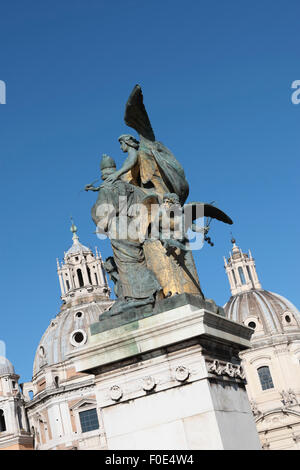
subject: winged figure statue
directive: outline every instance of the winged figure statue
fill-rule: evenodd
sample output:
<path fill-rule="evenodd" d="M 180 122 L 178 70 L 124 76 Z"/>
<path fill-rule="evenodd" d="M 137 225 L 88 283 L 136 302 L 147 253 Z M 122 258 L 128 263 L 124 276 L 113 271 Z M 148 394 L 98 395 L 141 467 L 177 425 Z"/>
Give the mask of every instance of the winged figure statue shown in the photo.
<path fill-rule="evenodd" d="M 165 193 L 176 193 L 181 204 L 184 204 L 189 194 L 189 186 L 183 168 L 171 151 L 160 142 L 155 140 L 155 136 L 147 113 L 143 101 L 143 94 L 140 86 L 136 85 L 131 93 L 126 105 L 124 119 L 126 124 L 136 130 L 141 140 L 137 141 L 133 136 L 126 134 L 120 136 L 119 141 L 123 152 L 129 153 L 123 165 L 115 174 L 108 178 L 108 182 L 112 182 L 121 177 L 131 183 L 141 187 L 146 193 L 155 192 L 158 196 L 161 202 Z"/>
<path fill-rule="evenodd" d="M 207 236 L 210 223 L 197 225 L 197 219 L 215 219 L 232 225 L 230 217 L 212 204 L 193 202 L 186 203 L 189 192 L 189 187 L 183 168 L 170 150 L 162 142 L 157 141 L 144 105 L 141 87 L 137 84 L 133 89 L 126 104 L 124 121 L 139 134 L 139 140 L 128 134 L 120 135 L 119 140 L 122 151 L 128 154 L 121 168 L 117 169 L 115 161 L 107 155 L 103 155 L 100 166 L 103 183 L 98 188 L 88 184 L 84 189 L 98 192 L 98 198 L 92 209 L 92 217 L 98 229 L 109 236 L 114 256 L 106 264 L 107 272 L 115 283 L 115 293 L 118 298 L 110 312 L 115 314 L 135 308 L 149 308 L 162 299 L 178 294 L 184 293 L 199 296 L 204 299 L 193 257 L 191 244 L 187 235 L 189 229 L 195 232 L 202 232 L 205 240 L 212 244 Z M 143 217 L 139 217 L 139 230 L 135 231 L 137 219 L 134 212 L 137 206 L 146 208 Z M 178 234 L 174 228 L 177 222 L 172 211 L 177 208 L 181 221 L 182 231 Z M 170 226 L 170 236 L 163 233 L 165 219 Z M 152 236 L 154 226 L 158 236 Z M 108 213 L 105 208 L 110 208 Z"/>

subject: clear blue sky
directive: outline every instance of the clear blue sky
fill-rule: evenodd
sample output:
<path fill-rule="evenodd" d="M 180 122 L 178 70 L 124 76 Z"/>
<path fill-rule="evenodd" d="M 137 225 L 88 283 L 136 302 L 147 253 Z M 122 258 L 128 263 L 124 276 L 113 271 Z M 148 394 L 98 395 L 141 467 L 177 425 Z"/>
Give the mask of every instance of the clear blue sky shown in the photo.
<path fill-rule="evenodd" d="M 1 195 L 1 321 L 0 338 L 7 344 L 7 355 L 24 381 L 31 379 L 33 358 L 39 341 L 50 321 L 58 312 L 60 304 L 56 262 L 71 245 L 70 214 L 74 217 L 81 241 L 93 247 L 97 244 L 104 257 L 111 254 L 108 242 L 98 242 L 89 212 L 97 196 L 80 190 L 97 177 L 101 153 L 109 153 L 121 165 L 124 158 L 119 149 L 117 137 L 128 130 L 123 122 L 124 106 L 132 87 L 139 82 L 142 86 L 146 104 L 157 138 L 169 146 L 184 167 L 191 187 L 190 200 L 214 201 L 234 219 L 233 233 L 243 250 L 250 248 L 256 260 L 258 273 L 264 288 L 284 295 L 300 309 L 299 268 L 299 187 L 300 107 L 291 103 L 291 83 L 300 78 L 299 25 L 300 6 L 298 1 L 200 1 L 68 0 L 46 2 L 14 0 L 0 4 L 0 78 L 7 84 L 7 104 L 0 107 Z M 206 295 L 222 305 L 228 300 L 230 293 L 222 258 L 231 248 L 229 227 L 214 221 L 211 234 L 215 247 L 206 246 L 195 255 L 202 287 Z"/>

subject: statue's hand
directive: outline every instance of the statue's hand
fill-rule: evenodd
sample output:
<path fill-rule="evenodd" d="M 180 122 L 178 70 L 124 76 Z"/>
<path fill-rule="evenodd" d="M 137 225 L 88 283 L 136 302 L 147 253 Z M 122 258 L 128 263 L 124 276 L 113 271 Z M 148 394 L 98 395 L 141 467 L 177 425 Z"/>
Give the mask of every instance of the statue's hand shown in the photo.
<path fill-rule="evenodd" d="M 93 185 L 89 184 L 87 185 L 86 185 L 84 189 L 86 190 L 84 191 L 88 191 L 93 189 Z"/>
<path fill-rule="evenodd" d="M 119 175 L 115 173 L 109 176 L 105 179 L 105 183 L 110 183 L 110 184 L 115 182 L 117 180 L 119 176 Z"/>

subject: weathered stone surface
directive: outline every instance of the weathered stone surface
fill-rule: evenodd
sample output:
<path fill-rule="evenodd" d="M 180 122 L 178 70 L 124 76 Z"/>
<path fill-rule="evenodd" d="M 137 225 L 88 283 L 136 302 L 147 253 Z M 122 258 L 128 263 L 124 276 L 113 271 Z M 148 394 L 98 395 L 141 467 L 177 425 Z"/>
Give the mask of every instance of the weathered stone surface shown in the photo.
<path fill-rule="evenodd" d="M 245 382 L 240 365 L 239 352 L 249 347 L 252 330 L 202 308 L 189 304 L 137 320 L 112 329 L 90 335 L 87 346 L 69 357 L 76 359 L 77 371 L 88 371 L 94 373 L 97 405 L 102 411 L 103 425 L 108 449 L 259 449 L 260 445 L 250 405 L 245 390 Z M 122 391 L 116 396 L 112 396 L 112 389 Z"/>

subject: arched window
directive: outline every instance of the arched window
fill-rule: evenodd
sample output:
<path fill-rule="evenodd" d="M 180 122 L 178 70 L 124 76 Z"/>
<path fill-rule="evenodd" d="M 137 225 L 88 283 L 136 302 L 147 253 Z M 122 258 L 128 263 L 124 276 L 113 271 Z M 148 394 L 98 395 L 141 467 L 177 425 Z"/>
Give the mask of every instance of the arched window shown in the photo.
<path fill-rule="evenodd" d="M 91 268 L 87 267 L 87 271 L 88 275 L 89 283 L 92 284 L 91 275 L 90 269 Z"/>
<path fill-rule="evenodd" d="M 246 283 L 242 267 L 239 267 L 238 270 L 240 278 L 242 284 L 246 284 Z"/>
<path fill-rule="evenodd" d="M 2 432 L 6 431 L 6 425 L 5 421 L 4 412 L 1 408 L 0 410 L 0 432 Z"/>
<path fill-rule="evenodd" d="M 66 282 L 67 289 L 69 292 L 70 288 L 69 282 L 67 279 Z"/>
<path fill-rule="evenodd" d="M 253 281 L 250 269 L 248 265 L 247 266 L 247 271 L 249 278 L 253 285 Z"/>
<path fill-rule="evenodd" d="M 98 278 L 96 272 L 95 274 L 95 278 L 97 286 L 98 284 Z"/>
<path fill-rule="evenodd" d="M 263 390 L 274 388 L 274 387 L 271 375 L 270 370 L 268 366 L 264 366 L 257 369 L 262 389 Z"/>
<path fill-rule="evenodd" d="M 79 286 L 82 287 L 84 286 L 83 278 L 82 274 L 81 269 L 77 269 L 78 280 L 79 282 Z"/>

